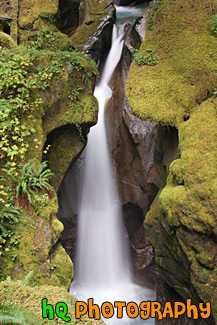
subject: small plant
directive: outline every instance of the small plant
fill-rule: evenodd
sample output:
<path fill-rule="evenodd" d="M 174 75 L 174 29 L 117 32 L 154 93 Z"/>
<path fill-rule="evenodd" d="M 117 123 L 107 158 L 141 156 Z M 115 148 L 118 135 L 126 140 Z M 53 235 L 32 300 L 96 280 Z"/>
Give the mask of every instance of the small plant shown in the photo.
<path fill-rule="evenodd" d="M 0 230 L 3 234 L 3 232 L 7 232 L 8 229 L 11 229 L 13 224 L 17 223 L 19 217 L 21 212 L 19 208 L 12 206 L 10 207 L 1 209 L 0 212 Z M 1 239 L 1 234 L 0 237 Z"/>
<path fill-rule="evenodd" d="M 211 32 L 216 38 L 217 36 L 217 15 L 214 15 L 210 21 L 212 24 L 211 28 Z"/>
<path fill-rule="evenodd" d="M 156 65 L 158 61 L 158 57 L 155 53 L 155 50 L 146 48 L 148 49 L 146 49 L 140 52 L 139 50 L 135 49 L 134 50 L 134 57 L 136 61 L 139 66 L 145 65 L 149 65 L 152 66 Z"/>
<path fill-rule="evenodd" d="M 0 212 L 0 256 L 2 255 L 4 250 L 6 251 L 10 249 L 9 248 L 5 247 L 7 239 L 11 238 L 10 239 L 10 245 L 14 245 L 18 244 L 19 240 L 19 238 L 13 238 L 14 233 L 13 229 L 13 225 L 18 222 L 18 216 L 19 218 L 21 212 L 20 208 L 18 208 L 14 206 L 9 206 L 11 207 L 6 207 L 1 209 Z"/>
<path fill-rule="evenodd" d="M 52 265 L 50 269 L 50 270 L 54 270 L 56 268 L 56 264 L 52 264 Z"/>
<path fill-rule="evenodd" d="M 47 167 L 47 162 L 42 162 L 37 171 L 35 167 L 34 160 L 30 160 L 29 162 L 22 166 L 21 175 L 17 177 L 11 176 L 16 183 L 16 197 L 20 206 L 23 208 L 26 204 L 28 210 L 31 210 L 32 198 L 35 192 L 45 192 L 48 194 L 49 198 L 53 198 L 52 188 L 48 181 L 53 174 Z"/>
<path fill-rule="evenodd" d="M 22 281 L 22 284 L 26 286 L 30 283 L 29 282 L 31 279 L 33 275 L 33 271 L 30 271 L 25 277 Z"/>
<path fill-rule="evenodd" d="M 153 17 L 155 12 L 159 7 L 162 3 L 162 0 L 158 0 L 156 1 L 152 1 L 150 4 L 150 10 L 148 11 L 147 26 L 149 30 L 152 30 L 153 26 Z"/>
<path fill-rule="evenodd" d="M 24 309 L 14 304 L 2 304 L 1 302 L 0 307 L 0 324 L 35 324 L 35 325 L 39 324 L 41 325 L 42 323 L 36 316 L 27 310 Z"/>

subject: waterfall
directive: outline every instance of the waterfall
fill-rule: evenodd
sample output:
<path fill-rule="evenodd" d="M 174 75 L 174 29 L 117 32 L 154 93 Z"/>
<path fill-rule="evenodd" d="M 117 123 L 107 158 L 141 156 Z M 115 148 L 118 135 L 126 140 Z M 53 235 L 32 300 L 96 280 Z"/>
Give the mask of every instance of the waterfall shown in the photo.
<path fill-rule="evenodd" d="M 76 256 L 76 268 L 75 277 L 70 288 L 70 292 L 80 300 L 86 300 L 89 298 L 94 298 L 94 302 L 100 304 L 105 301 L 149 301 L 154 299 L 154 295 L 153 291 L 138 286 L 132 283 L 128 253 L 128 244 L 124 234 L 120 205 L 116 186 L 113 175 L 109 152 L 107 143 L 105 123 L 104 118 L 104 110 L 107 102 L 112 95 L 112 92 L 108 84 L 121 56 L 124 40 L 124 24 L 120 24 L 121 17 L 113 28 L 112 43 L 111 49 L 108 55 L 100 80 L 95 89 L 94 94 L 98 101 L 99 105 L 99 110 L 98 123 L 92 127 L 88 136 L 88 142 L 85 151 L 85 164 L 83 185 L 82 189 L 80 206 L 78 216 L 78 236 Z M 122 16 L 127 17 L 122 12 L 130 12 L 130 19 L 133 15 L 138 18 L 138 8 L 128 7 L 127 8 L 117 7 L 117 13 L 119 8 Z M 138 320 L 111 319 L 106 321 L 107 324 L 120 322 L 127 324 L 138 322 Z M 146 324 L 153 324 L 153 320 L 147 320 Z"/>

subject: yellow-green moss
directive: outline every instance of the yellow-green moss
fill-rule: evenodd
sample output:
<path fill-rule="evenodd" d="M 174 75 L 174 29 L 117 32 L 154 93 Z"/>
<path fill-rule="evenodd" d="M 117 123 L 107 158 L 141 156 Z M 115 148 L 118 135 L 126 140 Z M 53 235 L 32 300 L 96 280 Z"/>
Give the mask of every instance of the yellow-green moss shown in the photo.
<path fill-rule="evenodd" d="M 94 35 L 101 26 L 103 22 L 107 22 L 106 16 L 110 11 L 111 2 L 108 0 L 104 0 L 100 1 L 96 0 L 85 0 L 85 9 L 84 20 L 82 24 L 77 28 L 74 34 L 70 37 L 73 43 L 77 49 L 82 50 L 85 43 L 88 43 L 88 39 Z"/>
<path fill-rule="evenodd" d="M 60 184 L 73 158 L 75 158 L 82 150 L 84 146 L 84 142 L 82 141 L 81 137 L 77 128 L 70 125 L 70 126 L 61 129 L 52 136 L 51 142 L 51 146 L 50 150 L 46 151 L 44 157 L 48 161 L 49 167 L 53 172 L 54 176 L 51 181 L 52 187 L 53 185 L 56 191 L 57 191 Z"/>
<path fill-rule="evenodd" d="M 3 32 L 0 31 L 0 48 L 12 48 L 16 46 L 16 44 L 12 38 L 7 34 Z"/>
<path fill-rule="evenodd" d="M 217 180 L 217 162 L 216 147 L 217 131 L 216 126 L 217 98 L 213 97 L 192 109 L 190 120 L 179 124 L 179 136 L 181 157 L 173 162 L 170 166 L 170 172 L 166 186 L 155 201 L 146 218 L 145 225 L 149 231 L 150 237 L 154 245 L 156 254 L 156 260 L 163 271 L 163 275 L 169 284 L 174 287 L 177 285 L 177 281 L 188 288 L 190 288 L 192 284 L 198 295 L 204 301 L 212 301 L 212 313 L 216 320 L 217 310 L 217 292 L 214 288 L 217 281 L 216 244 L 213 239 L 216 235 L 217 223 L 217 192 L 216 188 Z M 181 271 L 190 271 L 184 282 L 183 277 L 179 274 L 176 256 L 173 251 L 181 250 L 182 250 L 179 261 L 182 266 L 179 266 Z M 184 292 L 179 288 L 179 293 L 185 298 Z M 172 253 L 169 264 L 167 255 Z M 189 294 L 193 297 L 194 291 L 192 290 Z M 188 261 L 186 265 L 183 262 Z M 155 235 L 159 232 L 158 236 Z"/>
<path fill-rule="evenodd" d="M 10 251 L 1 258 L 1 266 L 5 268 L 1 270 L 1 275 L 11 275 L 13 279 L 23 279 L 28 272 L 33 271 L 31 282 L 42 285 L 44 284 L 55 285 L 68 289 L 73 277 L 73 268 L 72 263 L 62 246 L 58 243 L 61 233 L 63 230 L 63 226 L 56 216 L 57 210 L 57 203 L 56 199 L 53 200 L 43 199 L 43 194 L 38 195 L 38 200 L 34 199 L 33 204 L 33 211 L 29 213 L 23 212 L 16 227 L 16 233 L 14 237 L 19 239 L 19 244 L 13 244 L 9 245 Z"/>
<path fill-rule="evenodd" d="M 22 29 L 31 27 L 33 26 L 33 22 L 39 17 L 53 16 L 57 14 L 58 8 L 58 0 L 51 0 L 53 1 L 47 0 L 22 0 L 20 7 L 19 16 L 19 28 L 23 28 Z"/>
<path fill-rule="evenodd" d="M 216 122 L 217 100 L 215 96 L 209 99 L 216 88 L 217 82 L 216 76 L 217 68 L 217 42 L 210 32 L 210 19 L 217 9 L 217 2 L 209 0 L 202 1 L 164 0 L 154 16 L 153 21 L 153 31 L 148 30 L 141 51 L 147 48 L 153 48 L 158 56 L 158 63 L 154 66 L 138 66 L 134 61 L 130 69 L 127 87 L 128 98 L 134 114 L 143 119 L 177 127 L 179 132 L 179 147 L 180 155 L 170 164 L 166 187 L 159 193 L 146 217 L 145 224 L 152 242 L 155 248 L 156 261 L 160 268 L 161 274 L 167 283 L 172 287 L 185 299 L 191 297 L 196 301 L 212 301 L 212 314 L 216 321 L 217 309 L 217 293 L 216 288 L 217 276 L 216 245 L 215 240 L 217 225 L 217 187 Z"/>
<path fill-rule="evenodd" d="M 2 169 L 6 162 L 10 162 L 10 166 L 14 168 L 13 175 L 20 173 L 19 163 L 25 164 L 30 159 L 35 158 L 36 167 L 41 161 L 44 147 L 48 133 L 58 128 L 68 125 L 86 123 L 90 125 L 95 123 L 97 118 L 97 105 L 96 100 L 93 96 L 92 91 L 97 73 L 95 63 L 77 52 L 47 51 L 38 51 L 19 46 L 15 49 L 3 50 L 3 62 L 7 67 L 9 76 L 11 68 L 14 73 L 24 73 L 27 88 L 23 87 L 27 94 L 30 86 L 34 84 L 28 96 L 24 96 L 27 109 L 23 111 L 22 105 L 18 106 L 16 113 L 22 125 L 31 125 L 33 130 L 31 135 L 22 139 L 25 143 L 29 145 L 28 149 L 21 158 L 18 153 L 11 159 L 4 150 L 0 158 L 1 176 L 6 176 Z M 16 237 L 20 243 L 15 245 L 8 240 L 6 244 L 6 249 L 0 259 L 0 277 L 4 279 L 10 273 L 14 279 L 22 279 L 30 270 L 34 271 L 33 280 L 38 284 L 54 284 L 68 288 L 73 276 L 73 270 L 72 263 L 59 243 L 60 237 L 63 227 L 56 217 L 58 207 L 57 200 L 48 199 L 45 194 L 35 192 L 32 201 L 32 213 L 28 213 L 24 208 L 15 229 L 15 233 L 12 237 L 12 242 Z M 71 161 L 83 146 L 77 130 L 72 139 L 75 143 L 75 150 L 69 150 L 65 160 L 55 161 L 54 171 L 58 173 L 56 182 L 61 180 Z M 11 148 L 15 143 L 9 133 L 5 135 L 10 139 L 6 148 Z M 11 181 L 7 186 L 13 196 L 16 185 Z M 16 89 L 21 86 L 17 83 L 13 86 L 15 99 L 17 95 Z M 1 87 L 7 89 L 7 82 L 2 81 Z M 7 98 L 0 102 L 4 106 Z M 6 182 L 1 179 L 6 187 Z M 17 146 L 21 145 L 18 140 Z M 63 164 L 65 168 L 60 168 Z M 6 63 L 8 59 L 10 64 Z"/>
<path fill-rule="evenodd" d="M 0 283 L 0 291 L 1 303 L 5 303 L 9 304 L 11 303 L 20 305 L 38 317 L 45 324 L 62 324 L 66 322 L 57 317 L 54 320 L 42 319 L 42 310 L 41 308 L 42 304 L 41 302 L 44 297 L 48 299 L 47 303 L 54 306 L 59 302 L 65 302 L 68 307 L 68 311 L 67 316 L 69 315 L 71 317 L 71 321 L 66 323 L 71 324 L 79 324 L 94 325 L 97 321 L 93 319 L 89 319 L 87 315 L 81 317 L 81 319 L 75 319 L 75 298 L 64 289 L 56 286 L 44 286 L 31 288 L 27 286 L 22 285 L 21 281 L 11 281 L 9 282 L 5 281 Z M 96 323 L 99 325 L 105 324 L 100 320 Z"/>
<path fill-rule="evenodd" d="M 159 58 L 157 65 L 153 66 L 140 66 L 134 61 L 130 69 L 127 86 L 127 92 L 130 105 L 134 114 L 140 118 L 153 121 L 157 123 L 168 124 L 176 126 L 182 121 L 184 117 L 189 116 L 192 109 L 198 102 L 202 102 L 208 95 L 214 91 L 217 83 L 217 43 L 215 38 L 210 34 L 210 24 L 209 20 L 213 14 L 213 2 L 210 0 L 193 0 L 187 1 L 183 0 L 179 0 L 175 2 L 171 0 L 164 0 L 154 17 L 153 31 L 147 30 L 146 37 L 141 49 L 150 48 L 154 49 Z"/>

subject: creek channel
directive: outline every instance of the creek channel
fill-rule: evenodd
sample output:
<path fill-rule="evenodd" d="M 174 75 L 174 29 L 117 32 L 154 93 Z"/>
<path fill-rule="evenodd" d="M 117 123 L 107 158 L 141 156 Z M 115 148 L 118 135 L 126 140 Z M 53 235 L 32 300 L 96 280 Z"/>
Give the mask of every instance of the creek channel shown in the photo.
<path fill-rule="evenodd" d="M 92 127 L 88 136 L 88 142 L 84 152 L 84 170 L 83 183 L 80 195 L 80 203 L 78 209 L 78 232 L 75 265 L 75 276 L 71 286 L 70 291 L 78 300 L 86 301 L 90 298 L 94 298 L 94 303 L 101 306 L 103 302 L 108 301 L 112 304 L 116 301 L 135 302 L 139 305 L 143 301 L 155 300 L 155 291 L 149 288 L 135 284 L 132 280 L 130 260 L 128 250 L 128 241 L 124 233 L 124 228 L 122 222 L 122 213 L 119 200 L 111 164 L 111 160 L 108 147 L 105 123 L 105 108 L 108 109 L 107 104 L 112 95 L 112 92 L 109 86 L 109 82 L 116 67 L 121 57 L 125 35 L 129 26 L 129 22 L 132 23 L 143 12 L 144 8 L 138 7 L 122 7 L 116 6 L 116 23 L 113 27 L 112 41 L 111 48 L 102 72 L 101 77 L 95 89 L 94 94 L 98 101 L 99 105 L 99 113 L 97 125 Z M 154 324 L 154 319 L 143 320 L 139 317 L 130 320 L 125 313 L 123 318 L 118 320 L 116 316 L 103 320 L 108 324 L 138 324 L 146 322 L 146 324 Z"/>

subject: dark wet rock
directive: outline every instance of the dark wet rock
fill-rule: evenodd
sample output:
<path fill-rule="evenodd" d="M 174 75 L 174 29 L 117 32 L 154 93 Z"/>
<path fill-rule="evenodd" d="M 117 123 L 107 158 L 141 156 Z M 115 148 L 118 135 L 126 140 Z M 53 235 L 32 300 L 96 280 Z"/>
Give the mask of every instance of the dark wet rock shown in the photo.
<path fill-rule="evenodd" d="M 64 229 L 62 234 L 61 243 L 72 260 L 76 259 L 75 258 L 75 252 L 77 233 L 77 218 L 79 203 L 79 195 L 82 183 L 82 178 L 84 167 L 84 158 L 82 153 L 79 158 L 72 162 L 58 190 L 58 197 L 59 205 L 58 216 L 59 220 L 63 223 Z"/>
<path fill-rule="evenodd" d="M 100 71 L 106 59 L 108 53 L 111 47 L 111 42 L 113 25 L 112 22 L 106 22 L 108 23 L 104 24 L 102 30 L 101 27 L 95 35 L 89 39 L 87 44 L 85 44 L 84 48 L 91 57 L 98 65 Z"/>
<path fill-rule="evenodd" d="M 151 1 L 137 0 L 116 0 L 113 2 L 117 5 L 124 6 L 131 6 L 139 4 L 149 3 Z"/>
<path fill-rule="evenodd" d="M 81 0 L 74 1 L 76 0 L 60 0 L 59 3 L 59 16 L 58 27 L 62 32 L 66 33 L 70 33 L 78 27 L 80 23 L 80 11 L 79 9 Z"/>
<path fill-rule="evenodd" d="M 70 34 L 70 38 L 72 42 L 77 49 L 86 53 L 90 51 L 90 55 L 94 58 L 95 62 L 99 59 L 100 53 L 105 51 L 110 48 L 111 40 L 112 23 L 114 23 L 114 8 L 113 3 L 108 0 L 103 0 L 99 2 L 94 0 L 87 2 L 81 1 L 79 9 L 79 27 Z"/>
<path fill-rule="evenodd" d="M 113 90 L 113 97 L 109 102 L 106 109 L 107 127 L 108 138 L 119 195 L 123 210 L 124 221 L 130 242 L 131 254 L 134 267 L 134 275 L 135 281 L 141 284 L 154 284 L 156 273 L 154 258 L 154 250 L 149 240 L 147 232 L 143 226 L 144 218 L 160 187 L 160 178 L 155 168 L 154 151 L 158 127 L 154 123 L 142 121 L 134 116 L 131 112 L 125 92 L 125 82 L 127 77 L 127 73 L 132 60 L 132 38 L 135 42 L 134 34 L 137 36 L 137 45 L 141 42 L 140 37 L 134 27 L 129 34 L 124 49 L 123 57 L 116 70 L 111 81 L 111 87 Z"/>

